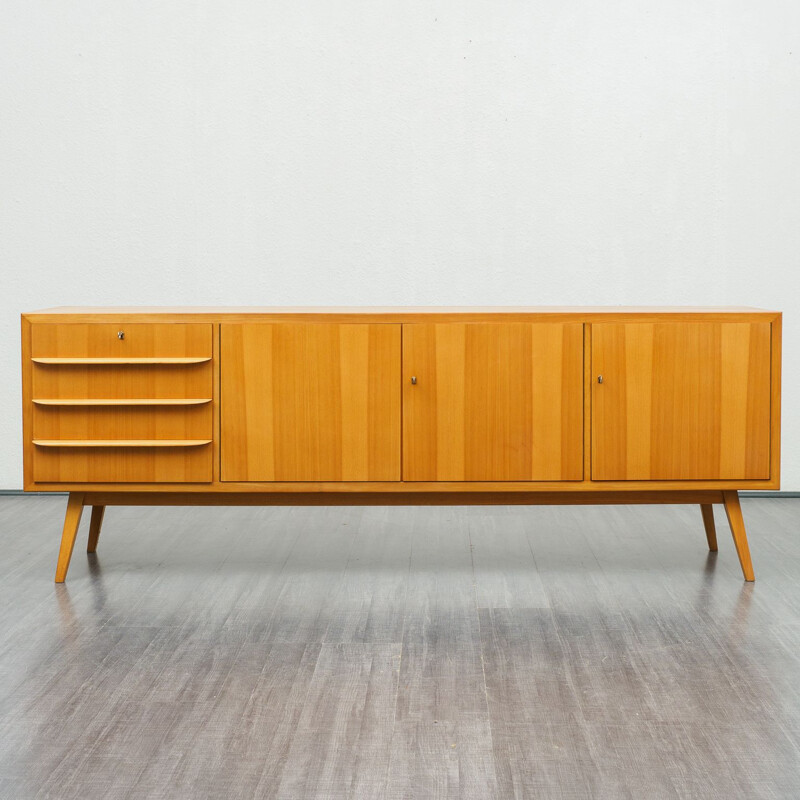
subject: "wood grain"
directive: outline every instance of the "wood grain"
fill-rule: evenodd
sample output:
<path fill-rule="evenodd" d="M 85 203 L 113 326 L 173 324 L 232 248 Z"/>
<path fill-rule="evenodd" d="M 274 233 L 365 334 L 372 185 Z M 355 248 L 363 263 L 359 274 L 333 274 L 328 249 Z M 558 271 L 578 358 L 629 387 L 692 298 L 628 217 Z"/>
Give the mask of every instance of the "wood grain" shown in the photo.
<path fill-rule="evenodd" d="M 208 359 L 212 356 L 211 325 L 206 323 L 187 323 L 173 322 L 151 323 L 110 323 L 106 322 L 82 323 L 67 321 L 59 323 L 37 323 L 32 327 L 31 344 L 31 356 L 35 359 L 174 359 Z M 119 332 L 124 332 L 124 339 L 118 336 Z"/>
<path fill-rule="evenodd" d="M 593 402 L 592 431 L 593 435 L 592 474 L 593 480 L 657 480 L 770 479 L 770 325 L 766 323 L 717 323 L 663 322 L 655 323 L 596 324 L 592 326 Z"/>
<path fill-rule="evenodd" d="M 221 452 L 223 481 L 388 481 L 400 479 L 400 326 L 391 325 L 263 324 L 222 324 L 221 329 Z"/>
<path fill-rule="evenodd" d="M 212 362 L 194 364 L 171 366 L 151 366 L 139 364 L 121 365 L 89 365 L 62 367 L 32 364 L 30 372 L 32 396 L 54 402 L 71 401 L 90 403 L 101 401 L 138 401 L 146 398 L 155 401 L 182 401 L 212 397 Z"/>
<path fill-rule="evenodd" d="M 51 441 L 35 446 L 34 481 L 67 487 L 77 485 L 83 487 L 89 486 L 101 479 L 107 484 L 120 484 L 145 483 L 157 488 L 157 484 L 172 483 L 209 483 L 211 479 L 210 440 L 178 440 L 166 442 L 147 440 L 143 442 L 132 441 L 70 442 Z"/>
<path fill-rule="evenodd" d="M 579 324 L 541 323 L 468 324 L 403 325 L 403 478 L 409 481 L 581 480 L 583 474 L 582 419 L 583 326 Z"/>
<path fill-rule="evenodd" d="M 770 479 L 779 485 L 780 481 L 781 451 L 781 399 L 782 351 L 782 314 L 777 314 L 775 319 L 771 321 L 771 363 L 770 378 L 771 386 L 770 409 Z"/>
<path fill-rule="evenodd" d="M 44 440 L 34 439 L 33 444 L 38 447 L 55 448 L 103 448 L 144 447 L 148 448 L 157 447 L 194 447 L 212 443 L 210 439 L 147 439 L 143 440 L 125 439 L 104 440 L 100 439 L 62 439 Z"/>
<path fill-rule="evenodd" d="M 52 406 L 36 407 L 34 413 L 33 428 L 34 439 L 114 440 L 211 439 L 211 420 L 210 409 L 204 405 L 170 406 L 133 405 L 129 406 Z"/>
<path fill-rule="evenodd" d="M 582 481 L 429 481 L 412 482 L 396 481 L 235 481 L 215 482 L 209 486 L 176 483 L 155 487 L 154 491 L 162 492 L 258 494 L 267 494 L 272 492 L 337 494 L 348 494 L 372 491 L 382 493 L 435 493 L 451 491 L 491 495 L 497 492 L 513 493 L 554 492 L 566 495 L 594 495 L 612 491 L 624 491 L 633 494 L 678 491 L 711 491 L 780 488 L 771 481 L 743 480 L 713 481 Z M 146 491 L 149 485 L 139 482 L 129 482 L 121 486 L 105 482 L 96 481 L 89 483 L 81 483 L 78 488 L 83 490 Z M 41 481 L 26 487 L 43 491 L 65 491 L 65 486 Z"/>
<path fill-rule="evenodd" d="M 367 491 L 422 494 L 444 491 L 479 492 L 531 492 L 595 493 L 599 490 L 764 489 L 780 489 L 780 417 L 781 315 L 775 312 L 743 308 L 542 308 L 416 308 L 194 309 L 54 309 L 22 316 L 24 466 L 25 488 L 47 490 L 120 488 L 135 493 L 150 488 L 173 492 L 266 493 L 317 492 L 349 494 Z M 327 480 L 220 480 L 222 441 L 218 390 L 224 370 L 219 353 L 220 325 L 234 321 L 268 323 L 304 322 L 317 324 L 352 323 L 461 323 L 584 324 L 584 436 L 591 437 L 591 410 L 596 390 L 591 360 L 592 327 L 612 323 L 663 324 L 682 322 L 693 324 L 767 324 L 771 326 L 769 378 L 771 382 L 769 438 L 769 477 L 706 477 L 699 479 L 672 478 L 591 480 L 592 449 L 585 438 L 583 480 L 435 480 Z M 33 447 L 34 429 L 48 410 L 67 408 L 61 402 L 96 411 L 105 399 L 124 410 L 127 402 L 163 401 L 165 405 L 209 398 L 210 425 L 189 437 L 182 431 L 171 438 L 211 439 L 212 473 L 199 484 L 180 479 L 181 469 L 156 483 L 149 481 L 150 468 L 137 469 L 124 480 L 125 472 L 96 470 L 97 480 L 89 480 L 83 467 L 70 478 L 70 471 L 62 468 L 52 480 L 34 479 L 33 460 L 45 450 Z M 141 346 L 152 334 L 142 337 L 137 329 L 152 324 L 164 329 L 163 336 L 176 332 L 185 337 L 186 325 L 212 330 L 210 351 L 203 343 L 189 356 L 173 355 L 166 358 L 212 358 L 208 362 L 178 366 L 141 364 L 46 365 L 31 363 L 33 330 L 49 324 L 55 333 L 36 334 L 37 343 L 58 338 L 59 343 L 98 341 L 117 354 L 119 344 Z M 157 438 L 154 433 L 124 428 L 132 422 L 153 427 L 142 414 L 125 414 L 119 431 L 108 431 L 103 440 Z M 729 451 L 740 443 L 741 431 L 729 438 Z M 72 326 L 88 327 L 86 334 L 71 334 Z M 115 333 L 124 326 L 127 339 L 118 340 Z M 64 357 L 80 358 L 80 347 Z M 38 435 L 37 439 L 52 440 L 61 435 Z M 71 438 L 76 440 L 89 436 L 83 431 Z M 158 358 L 151 353 L 131 358 Z M 46 351 L 39 351 L 42 358 L 53 357 Z M 129 455 L 138 460 L 145 452 Z"/>
<path fill-rule="evenodd" d="M 152 365 L 177 365 L 202 363 L 210 361 L 211 357 L 111 357 L 107 358 L 85 357 L 37 357 L 30 359 L 36 364 L 65 366 L 74 365 L 137 365 L 141 364 Z"/>
<path fill-rule="evenodd" d="M 33 392 L 32 367 L 30 359 L 31 337 L 31 324 L 28 318 L 23 315 L 21 319 L 21 373 L 22 407 L 22 422 L 23 440 L 22 444 L 23 466 L 23 486 L 27 490 L 33 482 L 33 446 L 31 442 L 33 435 L 32 420 L 34 407 L 32 403 Z"/>
<path fill-rule="evenodd" d="M 76 363 L 33 363 L 30 368 L 30 391 L 33 396 L 28 433 L 32 447 L 25 457 L 31 461 L 34 482 L 79 483 L 101 480 L 113 482 L 207 482 L 211 480 L 211 450 L 204 446 L 212 440 L 212 397 L 211 326 L 206 324 L 64 324 L 31 325 L 32 352 L 41 359 L 66 358 Z M 124 328 L 125 338 L 120 340 L 116 333 Z"/>
<path fill-rule="evenodd" d="M 94 505 L 177 505 L 181 506 L 204 505 L 290 505 L 294 506 L 317 505 L 492 505 L 655 504 L 701 504 L 722 503 L 722 491 L 697 490 L 663 491 L 595 491 L 591 492 L 541 491 L 460 491 L 456 489 L 423 492 L 405 491 L 375 491 L 366 484 L 358 491 L 344 492 L 322 491 L 294 491 L 288 490 L 257 493 L 253 492 L 231 491 L 221 493 L 205 491 L 186 492 L 174 491 L 86 491 L 87 503 Z"/>
<path fill-rule="evenodd" d="M 51 406 L 180 406 L 199 405 L 211 402 L 211 398 L 139 398 L 120 399 L 102 398 L 68 399 L 36 398 L 31 401 L 36 405 Z"/>

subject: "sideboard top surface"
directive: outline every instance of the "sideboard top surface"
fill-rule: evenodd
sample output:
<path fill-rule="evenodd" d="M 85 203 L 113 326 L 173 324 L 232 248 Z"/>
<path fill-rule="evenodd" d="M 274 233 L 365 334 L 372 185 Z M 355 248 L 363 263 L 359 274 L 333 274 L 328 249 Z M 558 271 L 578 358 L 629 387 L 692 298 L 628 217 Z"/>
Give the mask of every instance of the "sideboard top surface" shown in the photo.
<path fill-rule="evenodd" d="M 288 320 L 324 318 L 331 321 L 345 321 L 352 318 L 361 321 L 396 322 L 412 322 L 423 317 L 427 322 L 446 321 L 452 319 L 482 321 L 503 320 L 510 316 L 531 318 L 572 319 L 586 322 L 624 319 L 630 317 L 642 318 L 665 317 L 673 319 L 696 319 L 711 318 L 719 320 L 744 316 L 773 320 L 781 315 L 778 311 L 738 306 L 713 306 L 701 307 L 679 306 L 494 306 L 454 307 L 428 306 L 404 307 L 379 306 L 317 307 L 180 307 L 136 306 L 116 307 L 63 306 L 22 313 L 23 318 L 33 322 L 63 321 L 66 316 L 77 322 L 99 321 L 111 317 L 115 318 L 134 317 L 141 319 L 179 318 L 183 321 L 200 320 L 236 321 L 255 317 Z"/>

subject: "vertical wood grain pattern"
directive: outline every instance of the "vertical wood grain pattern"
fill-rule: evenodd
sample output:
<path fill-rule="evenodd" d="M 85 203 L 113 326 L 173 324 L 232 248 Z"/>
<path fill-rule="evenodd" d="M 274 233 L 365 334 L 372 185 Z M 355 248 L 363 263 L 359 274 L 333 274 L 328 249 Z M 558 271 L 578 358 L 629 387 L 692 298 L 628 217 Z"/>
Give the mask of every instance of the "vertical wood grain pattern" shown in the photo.
<path fill-rule="evenodd" d="M 583 357 L 583 326 L 579 323 L 507 323 L 476 323 L 412 324 L 403 326 L 403 475 L 406 481 L 433 480 L 580 480 L 583 475 Z"/>
<path fill-rule="evenodd" d="M 769 479 L 770 473 L 770 323 L 667 322 L 663 323 L 601 323 L 592 325 L 593 404 L 592 429 L 592 479 L 597 480 L 662 480 Z"/>
<path fill-rule="evenodd" d="M 22 316 L 24 466 L 25 488 L 84 488 L 81 483 L 211 483 L 216 491 L 232 491 L 232 483 L 221 483 L 220 376 L 220 325 L 242 324 L 316 326 L 400 325 L 445 330 L 427 351 L 422 346 L 415 359 L 424 367 L 426 357 L 437 376 L 434 391 L 444 397 L 434 413 L 403 421 L 398 439 L 416 427 L 428 440 L 413 452 L 433 481 L 466 480 L 474 465 L 471 492 L 503 475 L 526 473 L 517 483 L 536 479 L 535 451 L 548 452 L 550 490 L 557 481 L 571 480 L 569 464 L 555 463 L 560 426 L 562 458 L 577 414 L 540 414 L 543 424 L 527 428 L 515 419 L 555 394 L 540 381 L 523 392 L 524 377 L 514 360 L 532 358 L 545 329 L 582 325 L 584 333 L 583 428 L 583 481 L 573 487 L 591 489 L 592 458 L 609 444 L 595 465 L 595 481 L 646 481 L 651 485 L 728 481 L 721 488 L 779 488 L 781 332 L 781 314 L 731 309 L 699 314 L 703 310 L 635 309 L 601 313 L 596 309 L 540 309 L 536 315 L 513 309 L 487 315 L 474 309 L 371 311 L 320 310 L 307 320 L 290 309 L 279 315 L 219 311 L 214 315 L 113 309 Z M 182 439 L 213 439 L 208 448 L 152 452 L 134 449 L 66 451 L 32 447 L 32 439 Z M 358 346 L 337 371 L 321 365 L 306 388 L 316 393 L 328 381 L 356 419 L 366 408 L 359 384 L 365 362 Z M 338 449 L 354 474 L 371 460 L 362 429 L 337 420 L 335 411 L 329 421 L 334 455 L 310 456 L 318 469 L 331 467 Z M 597 341 L 613 339 L 612 328 L 618 332 L 615 353 L 608 350 L 604 368 L 626 371 L 622 401 L 604 403 L 612 426 L 591 425 L 591 408 L 602 411 L 602 397 L 615 401 L 608 374 L 600 395 L 590 347 L 594 327 Z M 210 358 L 208 363 L 182 365 L 114 364 L 72 365 L 31 363 L 31 358 Z M 282 460 L 296 472 L 301 444 L 289 435 L 277 437 Z M 147 400 L 207 399 L 197 407 L 147 406 Z M 380 415 L 369 412 L 366 440 L 382 437 L 385 426 Z M 431 399 L 430 382 L 411 395 L 406 373 L 397 396 Z M 496 341 L 480 340 L 475 331 L 489 327 L 504 331 Z M 258 427 L 267 438 L 277 415 L 261 415 Z M 271 382 L 272 368 L 264 375 L 247 375 L 248 382 Z M 109 404 L 109 400 L 139 399 L 140 407 Z M 531 343 L 520 331 L 528 325 L 539 331 Z M 101 399 L 106 405 L 79 406 L 79 402 Z M 487 413 L 470 415 L 469 407 L 483 407 Z M 513 397 L 513 409 L 502 407 L 507 397 Z M 667 330 L 682 330 L 680 336 L 665 336 Z M 533 453 L 529 470 L 523 453 Z M 267 491 L 275 477 L 262 484 Z M 620 477 L 608 478 L 603 468 Z"/>
<path fill-rule="evenodd" d="M 220 400 L 219 395 L 221 370 L 220 347 L 220 324 L 214 323 L 212 334 L 212 386 L 211 393 L 212 401 L 211 405 L 212 425 L 212 481 L 216 483 L 220 482 L 220 466 L 221 458 L 220 435 Z"/>
<path fill-rule="evenodd" d="M 591 408 L 592 394 L 591 387 L 592 379 L 591 346 L 592 324 L 583 324 L 583 350 L 582 354 L 583 370 L 583 384 L 582 388 L 583 396 L 583 436 L 582 440 L 583 448 L 583 480 L 588 481 L 591 477 L 591 458 L 592 454 L 591 439 Z"/>
<path fill-rule="evenodd" d="M 33 407 L 32 364 L 30 360 L 31 352 L 31 323 L 24 315 L 21 319 L 21 378 L 22 400 L 23 460 L 23 478 L 25 487 L 30 486 L 33 481 L 33 470 L 34 448 L 32 442 L 33 437 L 32 428 Z"/>
<path fill-rule="evenodd" d="M 779 483 L 780 477 L 781 453 L 781 395 L 782 353 L 782 314 L 778 314 L 776 318 L 771 324 L 771 373 L 770 424 L 770 449 L 771 453 L 770 472 L 770 477 L 774 482 Z"/>
<path fill-rule="evenodd" d="M 398 480 L 400 476 L 400 326 L 375 324 L 222 324 L 221 329 L 221 429 L 222 479 L 245 481 L 347 481 Z"/>
<path fill-rule="evenodd" d="M 212 365 L 210 361 L 197 364 L 177 365 L 47 365 L 33 364 L 31 370 L 33 397 L 48 399 L 128 399 L 132 398 L 161 399 L 191 398 L 198 399 L 209 399 L 212 395 Z"/>

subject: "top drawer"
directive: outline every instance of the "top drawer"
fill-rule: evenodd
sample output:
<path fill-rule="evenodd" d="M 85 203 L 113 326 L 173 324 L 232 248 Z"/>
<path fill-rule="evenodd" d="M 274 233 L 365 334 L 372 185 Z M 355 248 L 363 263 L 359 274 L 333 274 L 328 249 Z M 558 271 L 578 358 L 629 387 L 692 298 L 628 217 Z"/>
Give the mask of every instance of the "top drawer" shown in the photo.
<path fill-rule="evenodd" d="M 36 323 L 31 326 L 31 355 L 34 360 L 44 360 L 55 359 L 57 364 L 60 360 L 83 359 L 112 359 L 124 364 L 127 360 L 140 359 L 155 362 L 159 360 L 209 360 L 212 355 L 212 324 L 204 323 Z"/>

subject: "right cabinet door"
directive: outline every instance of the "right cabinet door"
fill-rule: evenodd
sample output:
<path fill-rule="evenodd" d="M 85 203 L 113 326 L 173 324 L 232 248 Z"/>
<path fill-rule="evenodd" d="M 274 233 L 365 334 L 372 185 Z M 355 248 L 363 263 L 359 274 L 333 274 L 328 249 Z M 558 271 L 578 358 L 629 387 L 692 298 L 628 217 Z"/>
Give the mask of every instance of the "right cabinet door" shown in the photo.
<path fill-rule="evenodd" d="M 583 325 L 579 323 L 453 323 L 403 325 L 403 480 L 408 481 L 550 481 L 583 479 Z"/>
<path fill-rule="evenodd" d="M 594 323 L 591 329 L 592 391 L 592 480 L 685 480 L 768 479 L 770 475 L 770 399 L 771 327 L 769 323 L 698 322 Z"/>

